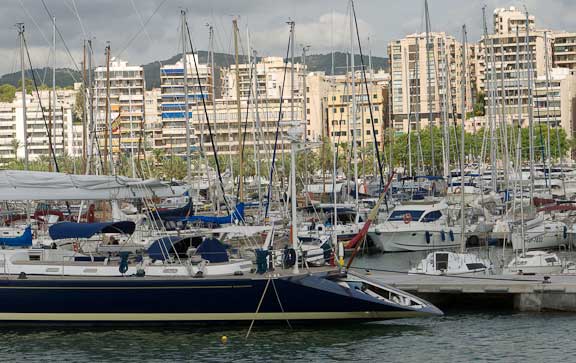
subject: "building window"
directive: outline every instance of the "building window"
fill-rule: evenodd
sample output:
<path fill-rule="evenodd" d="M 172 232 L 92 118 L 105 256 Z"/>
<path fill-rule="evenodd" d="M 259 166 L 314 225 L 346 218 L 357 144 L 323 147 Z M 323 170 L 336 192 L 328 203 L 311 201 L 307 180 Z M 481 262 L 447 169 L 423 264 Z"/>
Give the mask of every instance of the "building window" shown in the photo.
<path fill-rule="evenodd" d="M 342 107 L 340 107 L 340 113 L 344 113 L 344 108 Z"/>
<path fill-rule="evenodd" d="M 333 113 L 337 113 L 337 108 L 333 108 Z"/>
<path fill-rule="evenodd" d="M 378 122 L 378 120 L 376 117 L 373 122 L 375 124 L 379 123 Z"/>

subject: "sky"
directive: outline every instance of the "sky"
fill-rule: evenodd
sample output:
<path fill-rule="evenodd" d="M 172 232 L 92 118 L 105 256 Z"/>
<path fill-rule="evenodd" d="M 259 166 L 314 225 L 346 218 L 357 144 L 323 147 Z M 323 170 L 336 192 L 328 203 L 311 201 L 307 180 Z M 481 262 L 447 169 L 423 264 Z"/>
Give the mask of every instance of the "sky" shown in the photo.
<path fill-rule="evenodd" d="M 232 18 L 238 17 L 242 50 L 246 53 L 248 44 L 261 55 L 285 55 L 290 27 L 285 23 L 290 19 L 295 20 L 295 53 L 300 54 L 304 46 L 310 46 L 309 53 L 328 53 L 332 49 L 345 51 L 350 45 L 349 0 L 92 0 L 43 0 L 9 0 L 0 0 L 0 74 L 18 71 L 20 66 L 18 34 L 15 23 L 25 22 L 27 42 L 34 67 L 51 66 L 52 21 L 48 13 L 55 17 L 58 30 L 56 58 L 57 67 L 81 67 L 83 39 L 93 39 L 95 64 L 103 64 L 105 43 L 110 42 L 112 56 L 118 56 L 132 64 L 143 64 L 168 58 L 179 52 L 180 45 L 179 20 L 181 9 L 186 10 L 193 44 L 195 49 L 208 49 L 208 23 L 215 28 L 215 51 L 233 53 L 232 30 Z M 495 0 L 429 0 L 431 31 L 443 31 L 460 39 L 462 25 L 466 23 L 470 42 L 478 40 L 482 32 L 482 7 L 486 5 L 489 32 L 493 9 L 500 7 L 515 6 L 521 8 L 525 6 L 536 18 L 536 27 L 557 30 L 576 31 L 576 0 L 533 0 L 517 1 Z M 424 31 L 424 0 L 355 0 L 355 7 L 363 50 L 378 56 L 386 56 L 386 47 L 389 41 L 412 33 Z"/>

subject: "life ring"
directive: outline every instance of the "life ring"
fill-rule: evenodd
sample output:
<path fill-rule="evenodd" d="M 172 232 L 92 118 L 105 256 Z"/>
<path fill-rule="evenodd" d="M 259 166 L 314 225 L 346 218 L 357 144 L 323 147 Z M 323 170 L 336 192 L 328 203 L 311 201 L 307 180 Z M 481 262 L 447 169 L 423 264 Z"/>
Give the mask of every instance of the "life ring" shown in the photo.
<path fill-rule="evenodd" d="M 412 220 L 413 219 L 411 214 L 410 213 L 406 213 L 405 215 L 404 213 L 403 220 L 405 224 L 409 224 Z"/>

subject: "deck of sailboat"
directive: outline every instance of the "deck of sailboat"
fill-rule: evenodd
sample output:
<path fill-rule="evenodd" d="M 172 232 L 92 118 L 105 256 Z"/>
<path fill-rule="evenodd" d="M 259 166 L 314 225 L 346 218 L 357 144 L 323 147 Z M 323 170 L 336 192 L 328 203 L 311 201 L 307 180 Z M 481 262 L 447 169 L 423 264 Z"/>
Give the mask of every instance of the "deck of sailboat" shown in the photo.
<path fill-rule="evenodd" d="M 300 269 L 298 273 L 294 273 L 293 269 L 277 269 L 261 274 L 254 272 L 248 272 L 241 275 L 219 275 L 198 277 L 192 276 L 138 276 L 134 275 L 114 276 L 83 276 L 61 275 L 41 275 L 27 274 L 24 278 L 17 274 L 4 274 L 0 272 L 0 280 L 17 280 L 22 279 L 35 281 L 36 280 L 41 280 L 45 281 L 50 280 L 111 280 L 116 281 L 120 279 L 126 279 L 146 281 L 163 281 L 192 280 L 245 280 L 264 279 L 294 276 L 304 276 L 315 273 L 330 273 L 328 272 L 338 273 L 336 268 L 328 266 L 314 267 L 307 269 Z M 103 266 L 95 262 L 85 262 L 80 264 L 75 262 L 53 262 L 27 261 L 26 264 L 32 264 L 58 266 L 73 266 L 88 267 Z M 165 267 L 170 269 L 170 264 Z"/>

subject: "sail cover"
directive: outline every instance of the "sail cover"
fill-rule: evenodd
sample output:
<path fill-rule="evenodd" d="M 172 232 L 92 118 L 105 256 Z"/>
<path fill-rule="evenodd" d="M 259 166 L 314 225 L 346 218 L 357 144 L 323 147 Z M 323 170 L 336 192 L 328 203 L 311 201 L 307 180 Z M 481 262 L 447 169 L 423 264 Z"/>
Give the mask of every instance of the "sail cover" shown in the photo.
<path fill-rule="evenodd" d="M 135 199 L 156 197 L 160 198 L 178 196 L 182 196 L 188 187 L 182 186 L 173 186 L 156 179 L 147 179 L 147 180 L 117 176 L 74 175 L 62 173 L 12 170 L 1 170 L 0 175 L 0 200 L 5 201 L 40 200 L 100 200 Z"/>
<path fill-rule="evenodd" d="M 115 233 L 132 234 L 135 229 L 135 223 L 130 221 L 121 221 L 119 222 L 85 223 L 65 222 L 57 223 L 49 227 L 49 235 L 53 240 L 73 238 L 89 238 L 98 233 Z"/>

